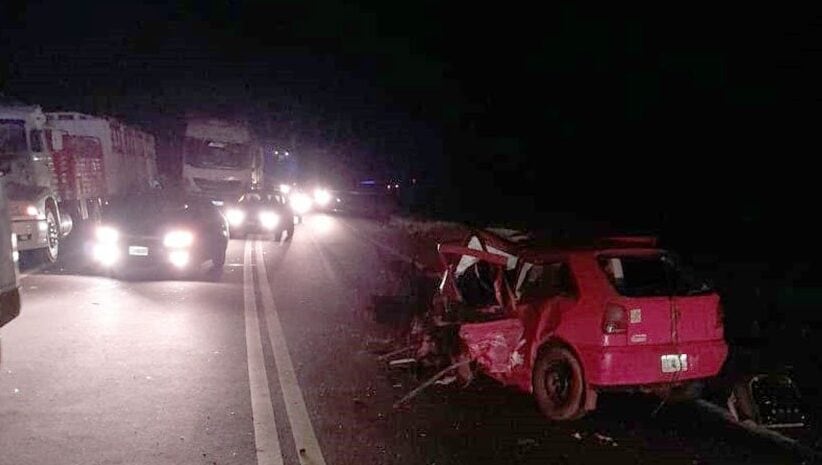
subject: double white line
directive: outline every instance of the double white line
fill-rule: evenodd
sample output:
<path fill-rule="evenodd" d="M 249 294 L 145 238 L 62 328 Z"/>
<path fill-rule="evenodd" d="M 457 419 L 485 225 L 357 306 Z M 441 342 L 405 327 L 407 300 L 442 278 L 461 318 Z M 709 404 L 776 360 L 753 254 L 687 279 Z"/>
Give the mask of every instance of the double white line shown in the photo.
<path fill-rule="evenodd" d="M 260 333 L 260 326 L 257 314 L 256 292 L 252 266 L 252 243 L 256 250 L 256 286 L 260 289 L 269 338 L 285 405 L 287 418 L 294 440 L 297 456 L 301 464 L 325 465 L 325 461 L 310 420 L 301 390 L 298 383 L 280 320 L 274 303 L 260 242 L 255 240 L 247 240 L 245 244 L 243 273 L 244 283 L 245 331 L 253 421 L 258 465 L 280 465 L 284 463 L 282 451 L 278 437 L 277 428 L 267 376 Z"/>

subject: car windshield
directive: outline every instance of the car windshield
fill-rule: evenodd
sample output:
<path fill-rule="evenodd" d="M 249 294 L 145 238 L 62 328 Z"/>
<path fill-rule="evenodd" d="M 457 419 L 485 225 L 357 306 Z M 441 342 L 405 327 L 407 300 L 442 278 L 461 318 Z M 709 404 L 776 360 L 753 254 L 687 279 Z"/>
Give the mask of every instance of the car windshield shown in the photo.
<path fill-rule="evenodd" d="M 0 153 L 5 154 L 21 152 L 27 149 L 25 133 L 25 125 L 23 121 L 19 120 L 0 120 Z"/>
<path fill-rule="evenodd" d="M 248 145 L 244 144 L 237 144 L 212 141 L 202 141 L 189 138 L 186 142 L 186 163 L 192 166 L 200 168 L 215 168 L 238 169 L 250 168 L 251 158 Z"/>
<path fill-rule="evenodd" d="M 104 221 L 142 222 L 166 219 L 172 216 L 182 214 L 189 209 L 189 203 L 181 199 L 156 195 L 139 195 L 110 200 L 104 207 L 102 213 Z"/>
<path fill-rule="evenodd" d="M 646 255 L 628 255 L 604 256 L 599 259 L 600 266 L 613 286 L 621 295 L 629 297 L 662 296 L 674 295 L 679 296 L 696 295 L 712 292 L 712 287 L 704 280 L 699 279 L 694 272 L 682 264 L 674 255 L 667 253 Z"/>

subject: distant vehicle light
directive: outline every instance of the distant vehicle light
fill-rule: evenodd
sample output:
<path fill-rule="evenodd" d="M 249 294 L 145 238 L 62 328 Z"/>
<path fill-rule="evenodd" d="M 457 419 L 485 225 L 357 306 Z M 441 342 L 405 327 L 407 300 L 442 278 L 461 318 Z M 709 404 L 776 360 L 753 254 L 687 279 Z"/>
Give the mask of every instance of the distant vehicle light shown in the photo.
<path fill-rule="evenodd" d="M 289 194 L 289 193 L 291 190 L 291 186 L 287 184 L 280 184 L 279 187 L 280 192 L 281 192 L 284 194 Z"/>
<path fill-rule="evenodd" d="M 245 218 L 245 212 L 241 210 L 237 209 L 229 209 L 226 214 L 227 219 L 232 226 L 238 226 L 244 222 Z"/>
<path fill-rule="evenodd" d="M 30 205 L 26 207 L 26 215 L 31 216 L 39 216 L 39 211 L 36 206 L 32 205 Z"/>
<path fill-rule="evenodd" d="M 264 228 L 269 229 L 274 229 L 279 223 L 280 217 L 277 213 L 269 211 L 259 212 L 259 219 L 260 223 Z"/>
<path fill-rule="evenodd" d="M 220 207 L 224 205 L 224 201 L 220 200 L 211 200 L 212 205 L 219 207 Z"/>
<path fill-rule="evenodd" d="M 186 248 L 191 246 L 193 242 L 194 238 L 192 233 L 188 231 L 176 230 L 168 233 L 164 236 L 163 243 L 164 246 L 170 248 Z"/>
<path fill-rule="evenodd" d="M 184 250 L 177 250 L 170 252 L 168 258 L 170 263 L 174 266 L 178 268 L 183 268 L 187 266 L 189 262 L 190 256 L 189 252 Z"/>
<path fill-rule="evenodd" d="M 95 232 L 95 236 L 98 241 L 102 243 L 111 244 L 116 243 L 119 239 L 119 231 L 112 227 L 108 226 L 99 226 Z"/>
<path fill-rule="evenodd" d="M 327 189 L 317 188 L 314 192 L 314 202 L 321 207 L 326 206 L 331 201 L 332 197 Z"/>
<path fill-rule="evenodd" d="M 301 215 L 307 213 L 311 209 L 312 205 L 312 200 L 307 194 L 300 192 L 295 192 L 290 197 L 290 204 L 292 208 L 296 213 Z"/>

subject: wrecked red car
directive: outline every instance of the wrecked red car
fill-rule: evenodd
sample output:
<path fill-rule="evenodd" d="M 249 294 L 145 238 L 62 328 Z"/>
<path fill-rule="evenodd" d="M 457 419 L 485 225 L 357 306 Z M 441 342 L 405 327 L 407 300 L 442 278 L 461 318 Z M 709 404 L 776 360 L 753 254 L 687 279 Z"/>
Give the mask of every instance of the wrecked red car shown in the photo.
<path fill-rule="evenodd" d="M 474 233 L 463 242 L 440 244 L 439 251 L 445 270 L 432 306 L 416 323 L 412 333 L 416 341 L 416 359 L 434 365 L 453 367 L 466 380 L 477 370 L 503 383 L 533 394 L 542 412 L 551 420 L 575 419 L 596 408 L 597 391 L 612 389 L 638 389 L 665 395 L 693 393 L 698 381 L 717 375 L 729 351 L 724 339 L 722 310 L 718 294 L 684 267 L 673 253 L 657 248 L 654 238 L 629 237 L 600 240 L 583 247 L 538 246 L 534 241 L 516 241 L 485 231 Z"/>

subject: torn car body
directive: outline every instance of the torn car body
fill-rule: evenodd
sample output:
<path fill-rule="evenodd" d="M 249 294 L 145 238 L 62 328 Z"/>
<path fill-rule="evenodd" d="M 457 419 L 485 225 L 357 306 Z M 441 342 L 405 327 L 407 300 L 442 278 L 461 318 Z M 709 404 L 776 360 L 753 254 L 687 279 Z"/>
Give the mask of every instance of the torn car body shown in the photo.
<path fill-rule="evenodd" d="M 444 271 L 433 305 L 412 329 L 419 361 L 441 366 L 471 359 L 473 368 L 502 383 L 534 394 L 547 417 L 558 420 L 575 418 L 595 408 L 597 391 L 608 389 L 640 389 L 659 392 L 679 388 L 691 382 L 715 376 L 724 364 L 728 349 L 724 337 L 719 296 L 680 265 L 674 255 L 656 247 L 654 239 L 633 237 L 602 240 L 584 247 L 548 247 L 526 240 L 510 240 L 487 231 L 475 232 L 462 242 L 440 244 L 439 250 Z M 460 370 L 464 378 L 472 373 Z"/>

